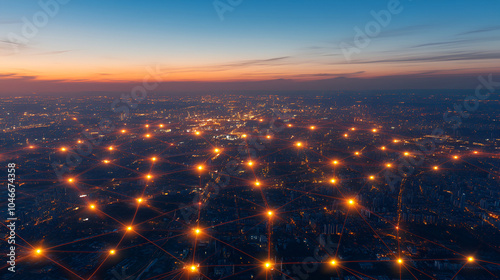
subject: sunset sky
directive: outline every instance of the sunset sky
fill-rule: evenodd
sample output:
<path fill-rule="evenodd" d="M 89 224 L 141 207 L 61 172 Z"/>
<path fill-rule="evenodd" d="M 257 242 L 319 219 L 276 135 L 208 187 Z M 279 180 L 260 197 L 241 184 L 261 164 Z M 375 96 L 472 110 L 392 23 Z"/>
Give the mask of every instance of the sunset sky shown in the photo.
<path fill-rule="evenodd" d="M 219 9 L 230 8 L 224 12 L 217 10 L 212 0 L 188 1 L 173 0 L 146 1 L 43 0 L 39 3 L 49 3 L 49 13 L 36 1 L 14 1 L 0 0 L 0 95 L 23 94 L 35 92 L 74 93 L 97 91 L 121 91 L 142 80 L 148 73 L 147 67 L 160 70 L 163 91 L 183 91 L 239 89 L 244 90 L 310 89 L 331 90 L 434 88 L 473 88 L 475 79 L 479 75 L 500 73 L 500 19 L 498 15 L 500 0 L 473 1 L 409 1 L 378 0 L 338 1 L 327 0 L 307 1 L 219 0 Z M 371 11 L 389 13 L 388 7 L 392 1 L 399 12 L 393 13 L 385 26 L 378 24 L 380 32 L 371 38 L 369 44 L 360 48 L 347 59 L 342 48 L 344 44 L 353 45 L 357 27 L 362 30 L 375 20 Z"/>

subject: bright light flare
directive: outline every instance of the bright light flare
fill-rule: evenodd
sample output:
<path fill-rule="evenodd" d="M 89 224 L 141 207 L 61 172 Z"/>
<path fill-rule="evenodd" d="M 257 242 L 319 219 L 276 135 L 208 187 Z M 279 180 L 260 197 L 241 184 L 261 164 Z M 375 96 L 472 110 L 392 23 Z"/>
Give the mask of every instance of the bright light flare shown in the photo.
<path fill-rule="evenodd" d="M 107 147 L 109 148 L 107 149 L 111 151 L 115 149 L 114 148 L 113 146 L 109 146 L 111 147 Z"/>
<path fill-rule="evenodd" d="M 240 137 L 245 138 L 247 138 L 247 136 L 248 135 L 244 134 Z"/>
<path fill-rule="evenodd" d="M 379 130 L 376 129 L 372 129 L 372 132 L 375 133 Z"/>
<path fill-rule="evenodd" d="M 392 164 L 388 163 L 386 165 L 387 168 L 391 168 L 392 166 Z"/>
<path fill-rule="evenodd" d="M 153 177 L 151 174 L 147 174 L 146 177 L 148 179 L 152 179 Z"/>
<path fill-rule="evenodd" d="M 90 209 L 94 209 L 97 207 L 93 204 L 91 204 L 90 207 Z"/>
<path fill-rule="evenodd" d="M 387 147 L 383 146 L 382 145 L 381 150 L 386 150 L 386 148 Z"/>
<path fill-rule="evenodd" d="M 145 136 L 146 138 L 150 138 L 152 136 L 150 134 L 146 134 Z"/>
<path fill-rule="evenodd" d="M 352 199 L 349 199 L 348 202 L 349 205 L 354 205 L 355 203 L 356 202 Z"/>
<path fill-rule="evenodd" d="M 197 228 L 196 228 L 193 230 L 196 235 L 199 235 L 201 233 L 201 229 Z"/>
<path fill-rule="evenodd" d="M 216 153 L 220 153 L 221 151 L 221 149 L 217 148 L 215 148 L 214 151 Z"/>
<path fill-rule="evenodd" d="M 128 230 L 126 231 L 132 231 L 133 229 L 133 227 L 132 226 L 128 226 L 126 229 Z"/>
<path fill-rule="evenodd" d="M 59 149 L 63 152 L 67 151 L 67 148 L 66 147 L 62 147 Z"/>
<path fill-rule="evenodd" d="M 331 180 L 330 178 L 330 183 L 334 184 L 338 181 L 334 178 L 332 178 Z"/>
<path fill-rule="evenodd" d="M 474 257 L 470 256 L 470 258 L 469 256 L 467 260 L 470 262 L 473 262 L 474 261 Z"/>
<path fill-rule="evenodd" d="M 272 263 L 270 262 L 266 262 L 264 265 L 264 266 L 266 269 L 270 269 L 272 267 Z"/>
<path fill-rule="evenodd" d="M 116 253 L 116 251 L 114 250 L 110 250 L 109 253 L 111 255 L 115 255 Z"/>
<path fill-rule="evenodd" d="M 70 183 L 73 183 L 75 181 L 74 178 L 68 178 L 68 180 L 66 180 Z"/>
<path fill-rule="evenodd" d="M 254 164 L 252 161 L 248 161 L 247 164 L 249 166 L 253 166 Z"/>
<path fill-rule="evenodd" d="M 340 163 L 336 160 L 333 160 L 332 163 L 334 165 L 336 165 Z"/>
<path fill-rule="evenodd" d="M 311 131 L 312 130 L 315 130 L 317 128 L 314 126 L 310 126 Z"/>
<path fill-rule="evenodd" d="M 201 171 L 204 169 L 204 166 L 202 165 L 198 165 L 197 168 L 200 172 Z"/>
<path fill-rule="evenodd" d="M 157 159 L 156 157 L 152 157 L 151 160 L 152 161 L 154 162 L 158 160 Z"/>
<path fill-rule="evenodd" d="M 356 151 L 354 154 L 357 156 L 361 155 L 360 154 L 360 152 Z"/>
<path fill-rule="evenodd" d="M 35 253 L 38 255 L 42 254 L 43 250 L 42 252 L 42 249 L 37 249 L 36 248 Z"/>
<path fill-rule="evenodd" d="M 140 203 L 144 202 L 143 201 L 143 199 L 141 198 L 137 198 L 137 202 Z"/>
<path fill-rule="evenodd" d="M 297 142 L 294 144 L 298 147 L 302 147 L 303 146 L 302 142 Z"/>
<path fill-rule="evenodd" d="M 196 135 L 198 136 L 202 134 L 201 133 L 200 131 L 196 131 L 195 134 Z"/>
<path fill-rule="evenodd" d="M 261 187 L 261 183 L 259 181 L 255 181 L 255 185 L 259 187 L 260 185 Z"/>
<path fill-rule="evenodd" d="M 404 261 L 400 258 L 396 261 L 400 264 L 404 263 L 402 262 Z"/>
<path fill-rule="evenodd" d="M 146 124 L 145 127 L 148 128 L 149 128 L 149 124 Z"/>
<path fill-rule="evenodd" d="M 165 126 L 162 124 L 160 124 L 159 127 L 162 128 Z"/>
<path fill-rule="evenodd" d="M 346 132 L 346 134 L 344 134 L 344 137 L 347 138 L 349 136 Z"/>
<path fill-rule="evenodd" d="M 369 177 L 370 180 L 375 180 L 375 176 L 372 175 L 370 176 Z"/>
<path fill-rule="evenodd" d="M 121 132 L 123 134 L 127 132 L 125 129 L 122 129 Z"/>
<path fill-rule="evenodd" d="M 459 158 L 459 156 L 458 155 L 454 155 L 453 158 L 454 160 L 458 160 Z"/>
<path fill-rule="evenodd" d="M 274 211 L 268 211 L 267 214 L 269 217 L 272 217 L 274 213 L 272 212 Z"/>
<path fill-rule="evenodd" d="M 330 265 L 335 266 L 337 265 L 337 261 L 335 260 L 331 260 L 330 263 Z"/>
<path fill-rule="evenodd" d="M 433 168 L 434 170 L 438 170 L 440 168 L 438 166 L 434 166 Z"/>
<path fill-rule="evenodd" d="M 404 152 L 404 156 L 409 156 L 411 154 L 408 152 Z"/>

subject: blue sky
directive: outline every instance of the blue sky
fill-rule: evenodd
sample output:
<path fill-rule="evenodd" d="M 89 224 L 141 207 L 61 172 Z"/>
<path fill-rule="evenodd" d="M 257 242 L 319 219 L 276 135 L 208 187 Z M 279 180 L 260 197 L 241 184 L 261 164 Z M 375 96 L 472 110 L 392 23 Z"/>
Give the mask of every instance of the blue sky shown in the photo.
<path fill-rule="evenodd" d="M 0 85 L 12 87 L 19 83 L 31 83 L 34 91 L 42 82 L 43 90 L 50 89 L 50 82 L 56 88 L 62 83 L 118 83 L 140 80 L 147 66 L 162 65 L 167 81 L 176 82 L 199 81 L 207 82 L 258 81 L 279 79 L 302 80 L 333 78 L 369 79 L 399 75 L 411 76 L 434 73 L 434 79 L 439 75 L 476 76 L 481 73 L 498 73 L 500 37 L 499 1 L 419 1 L 415 0 L 387 1 L 303 1 L 221 0 L 217 3 L 231 8 L 220 17 L 212 1 L 115 1 L 73 0 L 64 5 L 54 0 L 42 0 L 41 3 L 57 3 L 58 11 L 48 18 L 47 24 L 40 27 L 31 39 L 23 35 L 24 18 L 34 24 L 34 15 L 44 11 L 38 1 L 22 1 L 0 1 L 0 10 L 5 12 L 0 17 L 0 52 L 3 62 L 0 66 Z M 397 3 L 401 12 L 392 14 L 387 26 L 380 26 L 380 33 L 370 38 L 370 43 L 347 59 L 341 44 L 353 45 L 356 27 L 363 29 L 373 20 L 372 11 L 388 10 L 388 3 Z M 21 43 L 12 41 L 12 33 L 25 40 Z"/>

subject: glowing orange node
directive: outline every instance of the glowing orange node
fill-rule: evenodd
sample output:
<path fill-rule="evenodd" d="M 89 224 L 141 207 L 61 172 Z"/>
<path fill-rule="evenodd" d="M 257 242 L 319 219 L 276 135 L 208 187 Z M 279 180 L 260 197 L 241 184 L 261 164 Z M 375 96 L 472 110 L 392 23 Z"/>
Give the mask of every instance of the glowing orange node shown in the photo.
<path fill-rule="evenodd" d="M 146 134 L 145 136 L 146 138 L 150 138 L 152 136 L 150 134 Z"/>
<path fill-rule="evenodd" d="M 79 143 L 79 144 L 83 142 L 80 140 L 78 140 L 77 143 Z"/>
<path fill-rule="evenodd" d="M 128 226 L 127 229 L 127 231 L 132 231 L 133 227 L 132 226 Z"/>
<path fill-rule="evenodd" d="M 137 198 L 137 202 L 140 203 L 144 200 L 141 198 Z"/>
<path fill-rule="evenodd" d="M 393 165 L 389 163 L 385 165 L 387 166 L 385 167 L 391 168 L 392 166 Z"/>
<path fill-rule="evenodd" d="M 202 231 L 198 228 L 196 228 L 193 230 L 196 235 L 200 234 L 201 232 Z"/>
<path fill-rule="evenodd" d="M 265 120 L 261 119 L 258 121 L 262 122 Z"/>
<path fill-rule="evenodd" d="M 145 125 L 146 128 L 150 128 L 149 127 L 148 123 L 147 125 Z"/>
<path fill-rule="evenodd" d="M 196 135 L 201 135 L 201 132 L 200 131 L 196 131 L 195 134 Z"/>
<path fill-rule="evenodd" d="M 478 154 L 478 151 L 475 151 L 472 153 L 477 154 Z"/>
<path fill-rule="evenodd" d="M 409 156 L 410 155 L 409 152 L 404 152 L 404 156 Z"/>
<path fill-rule="evenodd" d="M 152 177 L 153 176 L 149 174 L 147 175 L 146 176 L 147 179 L 151 179 Z"/>
<path fill-rule="evenodd" d="M 270 269 L 272 265 L 270 262 L 266 262 L 264 265 L 266 269 Z"/>
<path fill-rule="evenodd" d="M 91 204 L 90 207 L 91 209 L 95 209 L 97 207 L 93 204 Z"/>
<path fill-rule="evenodd" d="M 152 162 L 153 160 L 153 162 L 157 160 L 157 158 L 156 157 L 152 157 L 151 160 Z"/>
<path fill-rule="evenodd" d="M 335 184 L 336 183 L 336 179 L 334 178 L 333 177 L 330 181 L 330 183 Z"/>
<path fill-rule="evenodd" d="M 393 140 L 394 143 L 397 143 L 401 140 L 396 139 Z"/>
<path fill-rule="evenodd" d="M 108 147 L 109 150 L 111 151 L 115 148 L 112 146 Z"/>
<path fill-rule="evenodd" d="M 266 136 L 267 139 L 271 139 L 271 136 L 269 135 Z"/>
<path fill-rule="evenodd" d="M 396 230 L 399 230 L 399 228 L 400 227 L 396 226 Z"/>
<path fill-rule="evenodd" d="M 248 136 L 245 134 L 244 134 L 240 137 L 245 138 Z"/>
<path fill-rule="evenodd" d="M 214 150 L 215 153 L 219 153 L 220 151 L 220 149 L 216 148 Z"/>
<path fill-rule="evenodd" d="M 103 160 L 103 163 L 107 164 L 111 162 L 108 160 Z"/>
<path fill-rule="evenodd" d="M 38 255 L 42 253 L 42 250 L 40 249 L 36 249 L 35 251 L 36 255 L 37 253 Z"/>
<path fill-rule="evenodd" d="M 74 179 L 73 178 L 69 178 L 68 181 L 70 183 L 74 182 Z"/>
<path fill-rule="evenodd" d="M 471 255 L 469 258 L 468 256 L 468 260 L 469 262 L 473 262 L 474 260 L 474 259 Z"/>
<path fill-rule="evenodd" d="M 310 126 L 310 129 L 313 130 L 317 127 L 314 126 Z"/>
<path fill-rule="evenodd" d="M 288 127 L 292 127 L 292 124 L 288 124 Z"/>
<path fill-rule="evenodd" d="M 357 129 L 354 127 L 352 127 L 351 130 L 354 131 Z"/>
<path fill-rule="evenodd" d="M 165 126 L 162 124 L 160 124 L 159 127 L 162 128 Z"/>
<path fill-rule="evenodd" d="M 303 144 L 300 142 L 296 142 L 295 146 L 296 145 L 298 147 L 302 147 Z"/>
<path fill-rule="evenodd" d="M 256 186 L 260 186 L 262 184 L 258 181 L 256 181 L 255 184 Z"/>
<path fill-rule="evenodd" d="M 269 211 L 268 210 L 267 215 L 271 217 L 272 215 L 273 217 L 273 211 Z"/>
<path fill-rule="evenodd" d="M 110 255 L 113 255 L 117 252 L 115 250 L 111 250 L 109 251 Z"/>
<path fill-rule="evenodd" d="M 348 202 L 350 205 L 354 205 L 354 203 L 355 203 L 353 199 L 349 199 L 351 200 L 348 200 Z"/>
<path fill-rule="evenodd" d="M 358 152 L 353 153 L 357 156 L 361 154 Z"/>
<path fill-rule="evenodd" d="M 374 180 L 375 178 L 375 176 L 371 175 L 373 176 L 369 176 L 370 181 L 371 180 Z"/>
<path fill-rule="evenodd" d="M 372 132 L 376 133 L 378 130 L 376 129 L 372 129 Z"/>
<path fill-rule="evenodd" d="M 197 267 L 194 265 L 190 266 L 191 273 L 192 272 L 196 272 L 197 271 Z"/>
<path fill-rule="evenodd" d="M 335 260 L 331 260 L 330 263 L 330 265 L 335 266 L 337 263 L 337 261 Z"/>
<path fill-rule="evenodd" d="M 64 152 L 64 151 L 68 150 L 64 147 L 60 147 L 62 148 L 60 150 Z"/>
<path fill-rule="evenodd" d="M 344 137 L 347 138 L 348 136 L 348 134 L 344 134 Z"/>
<path fill-rule="evenodd" d="M 333 164 L 336 165 L 339 163 L 337 160 L 332 161 Z"/>
<path fill-rule="evenodd" d="M 400 258 L 396 261 L 400 264 L 404 263 L 402 262 L 404 261 Z"/>
<path fill-rule="evenodd" d="M 248 166 L 253 166 L 253 162 L 252 161 L 248 161 L 247 165 L 248 163 Z"/>
<path fill-rule="evenodd" d="M 438 170 L 440 168 L 438 166 L 434 166 L 433 168 L 434 170 Z"/>
<path fill-rule="evenodd" d="M 386 150 L 386 148 L 387 147 L 383 146 L 382 145 L 381 150 Z"/>
<path fill-rule="evenodd" d="M 30 149 L 34 149 L 36 147 L 32 146 L 29 146 Z"/>
<path fill-rule="evenodd" d="M 454 158 L 452 159 L 458 160 L 460 158 L 456 155 L 452 157 Z"/>
<path fill-rule="evenodd" d="M 204 169 L 203 165 L 199 165 L 198 164 L 197 169 L 200 171 Z"/>
<path fill-rule="evenodd" d="M 122 132 L 120 133 L 126 133 L 126 130 L 124 129 L 120 131 Z"/>

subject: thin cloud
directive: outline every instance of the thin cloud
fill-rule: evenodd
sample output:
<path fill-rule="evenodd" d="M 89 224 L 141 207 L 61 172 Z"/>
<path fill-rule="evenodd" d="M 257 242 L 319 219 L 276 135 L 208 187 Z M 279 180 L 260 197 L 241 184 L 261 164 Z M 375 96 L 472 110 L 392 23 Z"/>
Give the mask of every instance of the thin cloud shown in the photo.
<path fill-rule="evenodd" d="M 472 30 L 465 32 L 457 34 L 458 35 L 467 35 L 480 33 L 489 32 L 493 31 L 500 30 L 500 25 L 496 25 L 498 26 L 493 26 L 485 27 L 478 29 Z"/>
<path fill-rule="evenodd" d="M 438 55 L 429 55 L 425 56 L 405 57 L 386 59 L 376 60 L 360 60 L 348 62 L 351 64 L 361 64 L 384 63 L 412 62 L 425 62 L 448 61 L 458 61 L 481 60 L 485 60 L 500 59 L 500 53 L 496 52 L 491 53 L 481 52 L 470 53 L 472 52 L 463 53 L 450 54 Z"/>

